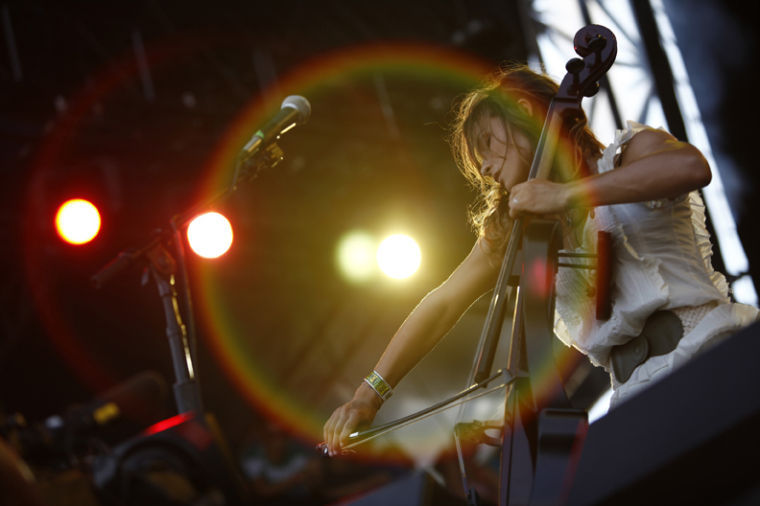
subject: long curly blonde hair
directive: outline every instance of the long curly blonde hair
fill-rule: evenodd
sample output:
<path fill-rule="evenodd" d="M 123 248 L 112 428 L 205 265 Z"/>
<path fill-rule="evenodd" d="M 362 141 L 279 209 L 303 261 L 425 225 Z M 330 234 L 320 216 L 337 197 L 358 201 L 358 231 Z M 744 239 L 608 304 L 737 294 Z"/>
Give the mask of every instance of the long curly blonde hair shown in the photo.
<path fill-rule="evenodd" d="M 504 64 L 486 82 L 483 86 L 466 94 L 455 107 L 449 138 L 454 159 L 467 180 L 478 192 L 478 198 L 470 209 L 470 220 L 475 228 L 487 241 L 491 247 L 502 248 L 508 238 L 510 222 L 508 214 L 506 192 L 494 179 L 484 177 L 480 172 L 480 165 L 475 149 L 478 126 L 484 118 L 499 117 L 503 119 L 509 136 L 515 127 L 531 141 L 531 158 L 538 142 L 548 108 L 559 87 L 552 79 L 521 64 Z M 600 156 L 603 146 L 596 138 L 588 126 L 585 114 L 581 112 L 564 135 L 573 154 L 573 168 L 554 175 L 556 180 L 565 181 L 590 174 L 595 171 L 588 163 Z M 520 98 L 527 99 L 533 106 L 532 115 L 517 103 Z"/>

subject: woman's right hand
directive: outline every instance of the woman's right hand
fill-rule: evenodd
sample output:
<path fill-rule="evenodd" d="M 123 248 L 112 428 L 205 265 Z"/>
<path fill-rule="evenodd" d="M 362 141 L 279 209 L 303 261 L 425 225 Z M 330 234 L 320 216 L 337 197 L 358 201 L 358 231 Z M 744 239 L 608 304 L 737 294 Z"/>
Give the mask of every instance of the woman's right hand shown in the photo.
<path fill-rule="evenodd" d="M 339 454 L 349 435 L 355 431 L 358 427 L 371 424 L 382 403 L 380 397 L 364 383 L 357 390 L 352 400 L 338 407 L 332 414 L 324 426 L 323 432 L 328 455 L 333 456 Z"/>

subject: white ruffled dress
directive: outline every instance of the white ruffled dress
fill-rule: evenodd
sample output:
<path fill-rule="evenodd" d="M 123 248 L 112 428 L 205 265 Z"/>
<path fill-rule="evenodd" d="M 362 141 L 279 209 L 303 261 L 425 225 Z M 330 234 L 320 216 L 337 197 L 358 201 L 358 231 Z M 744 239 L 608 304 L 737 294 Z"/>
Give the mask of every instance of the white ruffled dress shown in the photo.
<path fill-rule="evenodd" d="M 684 324 L 685 334 L 673 351 L 665 355 L 653 356 L 635 369 L 629 380 L 620 385 L 611 373 L 613 392 L 611 407 L 623 401 L 684 363 L 704 349 L 758 319 L 758 310 L 752 306 L 729 302 L 727 284 L 723 275 L 713 270 L 711 263 L 712 248 L 705 224 L 705 208 L 699 193 L 695 191 L 679 198 L 637 203 L 599 206 L 585 224 L 583 249 L 595 249 L 596 231 L 601 230 L 611 233 L 613 246 L 612 312 L 609 320 L 596 320 L 592 270 L 563 268 L 558 271 L 556 283 L 556 334 L 566 344 L 589 356 L 592 362 L 610 372 L 609 356 L 612 347 L 626 342 L 640 333 L 648 317 L 655 311 L 661 309 L 674 309 Z M 626 129 L 618 131 L 614 142 L 607 147 L 597 165 L 600 173 L 614 169 L 614 157 L 621 147 L 646 126 L 629 121 Z"/>

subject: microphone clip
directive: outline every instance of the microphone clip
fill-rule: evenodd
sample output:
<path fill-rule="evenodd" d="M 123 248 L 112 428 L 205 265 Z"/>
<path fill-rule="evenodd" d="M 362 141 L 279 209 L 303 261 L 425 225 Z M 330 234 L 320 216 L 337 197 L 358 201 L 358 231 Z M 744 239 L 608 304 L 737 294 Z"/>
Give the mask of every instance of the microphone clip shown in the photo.
<path fill-rule="evenodd" d="M 254 179 L 262 169 L 267 169 L 275 167 L 284 160 L 284 152 L 275 142 L 271 142 L 262 148 L 256 151 L 252 155 L 243 150 L 237 157 L 231 186 L 233 190 L 237 187 L 238 183 L 242 181 L 250 181 Z"/>

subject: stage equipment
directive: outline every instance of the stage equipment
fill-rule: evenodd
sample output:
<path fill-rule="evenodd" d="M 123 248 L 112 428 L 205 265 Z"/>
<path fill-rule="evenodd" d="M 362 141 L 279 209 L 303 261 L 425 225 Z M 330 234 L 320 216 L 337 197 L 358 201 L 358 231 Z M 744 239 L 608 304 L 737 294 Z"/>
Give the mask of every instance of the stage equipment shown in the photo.
<path fill-rule="evenodd" d="M 243 148 L 243 152 L 248 156 L 255 154 L 260 148 L 278 139 L 283 134 L 298 125 L 302 125 L 306 123 L 310 117 L 311 111 L 310 103 L 303 96 L 293 95 L 285 98 L 278 113 L 258 131 L 256 132 Z"/>
<path fill-rule="evenodd" d="M 193 252 L 204 258 L 218 258 L 227 252 L 231 246 L 233 241 L 233 232 L 232 227 L 228 219 L 220 213 L 216 212 L 207 212 L 192 219 L 187 228 L 187 237 L 188 243 Z"/>
<path fill-rule="evenodd" d="M 58 210 L 55 217 L 55 225 L 56 231 L 61 239 L 70 244 L 77 245 L 85 244 L 91 241 L 96 237 L 100 230 L 101 224 L 101 218 L 98 210 L 95 205 L 88 201 L 83 199 L 76 198 L 68 200 L 61 205 Z"/>
<path fill-rule="evenodd" d="M 132 265 L 137 264 L 144 266 L 155 282 L 163 305 L 166 322 L 166 332 L 169 343 L 175 377 L 173 388 L 178 412 L 204 412 L 198 383 L 195 357 L 196 349 L 196 336 L 192 300 L 186 266 L 184 242 L 182 231 L 190 220 L 202 212 L 208 211 L 214 204 L 223 200 L 236 190 L 239 181 L 254 179 L 262 169 L 275 167 L 283 160 L 284 154 L 275 141 L 285 132 L 297 124 L 303 124 L 309 119 L 310 103 L 302 96 L 290 96 L 283 102 L 281 111 L 260 130 L 256 132 L 249 143 L 239 152 L 235 162 L 234 175 L 230 185 L 206 201 L 182 213 L 174 215 L 170 220 L 169 226 L 156 231 L 153 239 L 143 246 L 122 251 L 110 262 L 92 276 L 91 281 L 96 288 L 101 288 L 113 277 Z M 176 280 L 179 276 L 183 298 L 178 292 Z M 174 257 L 168 250 L 173 247 L 175 251 Z"/>
<path fill-rule="evenodd" d="M 758 504 L 760 500 L 760 484 L 754 464 L 760 445 L 760 370 L 757 366 L 757 358 L 760 354 L 760 323 L 755 323 L 694 358 L 664 378 L 616 408 L 590 426 L 567 501 L 568 505 L 606 504 L 631 506 L 645 504 L 722 504 L 743 505 Z"/>
<path fill-rule="evenodd" d="M 99 506 L 91 481 L 91 464 L 95 459 L 109 451 L 111 445 L 133 436 L 151 424 L 166 417 L 169 410 L 168 387 L 160 375 L 152 371 L 146 371 L 132 377 L 82 404 L 73 404 L 61 412 L 34 423 L 28 423 L 21 414 L 4 415 L 0 413 L 0 461 L 3 460 L 3 445 L 6 440 L 20 469 L 28 468 L 25 485 L 32 493 L 40 497 L 40 504 Z M 0 472 L 0 504 L 28 504 L 21 501 L 22 482 L 13 483 L 14 487 L 4 487 L 4 480 L 11 480 L 16 473 L 6 465 Z"/>
<path fill-rule="evenodd" d="M 304 97 L 291 96 L 286 99 L 279 114 L 257 132 L 237 156 L 233 178 L 228 186 L 205 202 L 172 217 L 167 227 L 157 230 L 153 238 L 143 246 L 122 251 L 109 263 L 92 276 L 91 281 L 96 288 L 100 288 L 116 275 L 135 264 L 144 267 L 143 283 L 148 282 L 148 273 L 156 283 L 165 314 L 166 329 L 175 377 L 173 392 L 179 418 L 174 427 L 149 433 L 124 444 L 100 460 L 96 480 L 99 487 L 113 498 L 115 504 L 239 504 L 236 486 L 230 482 L 234 465 L 221 466 L 216 436 L 203 407 L 196 366 L 196 336 L 190 287 L 185 259 L 183 231 L 189 221 L 235 191 L 239 182 L 255 178 L 261 170 L 276 167 L 285 156 L 275 141 L 293 126 L 305 123 L 310 113 L 310 105 Z M 176 486 L 163 487 L 167 482 Z M 176 281 L 178 276 L 180 281 L 179 290 Z"/>
<path fill-rule="evenodd" d="M 203 504 L 229 506 L 248 504 L 243 481 L 214 419 L 211 415 L 197 416 L 192 413 L 184 413 L 158 423 L 138 436 L 121 444 L 108 453 L 98 456 L 94 461 L 92 467 L 93 484 L 99 498 L 104 506 L 181 505 L 198 505 Z"/>
<path fill-rule="evenodd" d="M 71 405 L 61 412 L 49 416 L 40 422 L 30 423 L 20 414 L 0 417 L 0 437 L 13 442 L 20 457 L 31 465 L 54 468 L 66 468 L 76 465 L 109 444 L 134 434 L 168 415 L 168 388 L 164 379 L 157 372 L 145 371 L 122 382 L 85 403 Z"/>
<path fill-rule="evenodd" d="M 235 170 L 232 178 L 231 187 L 234 191 L 241 177 L 241 173 L 248 161 L 260 158 L 260 153 L 264 152 L 264 156 L 271 157 L 282 153 L 275 143 L 280 136 L 296 126 L 305 124 L 311 116 L 311 105 L 304 97 L 296 95 L 286 97 L 282 104 L 280 111 L 268 122 L 262 128 L 256 132 L 239 153 L 235 163 Z"/>

